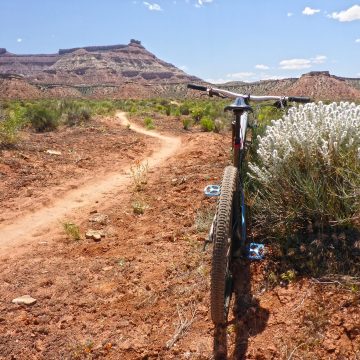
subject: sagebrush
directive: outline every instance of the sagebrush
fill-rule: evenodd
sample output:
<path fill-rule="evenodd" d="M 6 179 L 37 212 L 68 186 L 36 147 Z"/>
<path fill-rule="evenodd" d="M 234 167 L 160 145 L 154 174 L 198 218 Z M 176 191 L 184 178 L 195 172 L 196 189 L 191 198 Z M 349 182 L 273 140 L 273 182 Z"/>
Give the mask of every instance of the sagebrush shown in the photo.
<path fill-rule="evenodd" d="M 266 232 L 283 238 L 310 225 L 314 228 L 321 229 L 336 226 L 355 226 L 359 223 L 360 199 L 360 107 L 352 103 L 345 103 L 325 105 L 320 102 L 316 104 L 310 104 L 290 109 L 288 115 L 284 115 L 282 119 L 274 121 L 266 129 L 265 134 L 257 139 L 258 145 L 256 160 L 249 164 L 249 173 L 251 180 L 253 210 L 254 220 L 259 232 Z"/>

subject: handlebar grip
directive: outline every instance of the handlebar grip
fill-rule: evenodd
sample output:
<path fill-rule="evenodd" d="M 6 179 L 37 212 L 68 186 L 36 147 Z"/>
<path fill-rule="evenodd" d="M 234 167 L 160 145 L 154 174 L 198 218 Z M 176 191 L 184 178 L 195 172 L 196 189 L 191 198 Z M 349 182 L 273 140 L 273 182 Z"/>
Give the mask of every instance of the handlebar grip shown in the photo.
<path fill-rule="evenodd" d="M 207 91 L 207 87 L 193 84 L 188 84 L 187 87 L 188 88 L 201 91 Z"/>
<path fill-rule="evenodd" d="M 311 99 L 308 97 L 288 97 L 288 101 L 293 102 L 303 103 L 307 103 L 311 102 Z"/>

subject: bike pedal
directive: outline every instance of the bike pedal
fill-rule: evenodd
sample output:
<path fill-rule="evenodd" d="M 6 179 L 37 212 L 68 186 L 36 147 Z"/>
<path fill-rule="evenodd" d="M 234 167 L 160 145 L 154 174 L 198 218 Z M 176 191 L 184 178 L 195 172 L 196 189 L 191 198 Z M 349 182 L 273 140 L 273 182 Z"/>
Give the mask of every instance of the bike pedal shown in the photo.
<path fill-rule="evenodd" d="M 204 188 L 204 192 L 205 196 L 213 197 L 214 196 L 219 196 L 221 192 L 221 188 L 220 185 L 208 185 Z"/>
<path fill-rule="evenodd" d="M 264 244 L 254 243 L 250 243 L 249 247 L 248 248 L 247 256 L 249 260 L 263 260 L 265 256 L 265 248 Z"/>

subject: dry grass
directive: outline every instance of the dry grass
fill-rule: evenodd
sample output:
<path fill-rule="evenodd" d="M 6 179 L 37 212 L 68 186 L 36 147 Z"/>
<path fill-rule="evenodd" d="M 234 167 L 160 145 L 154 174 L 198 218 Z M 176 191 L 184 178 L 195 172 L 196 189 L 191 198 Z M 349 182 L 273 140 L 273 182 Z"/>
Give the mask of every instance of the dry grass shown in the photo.
<path fill-rule="evenodd" d="M 135 165 L 133 165 L 130 169 L 133 185 L 134 191 L 139 192 L 139 191 L 143 191 L 148 181 L 148 163 L 141 163 L 140 161 L 136 161 Z"/>

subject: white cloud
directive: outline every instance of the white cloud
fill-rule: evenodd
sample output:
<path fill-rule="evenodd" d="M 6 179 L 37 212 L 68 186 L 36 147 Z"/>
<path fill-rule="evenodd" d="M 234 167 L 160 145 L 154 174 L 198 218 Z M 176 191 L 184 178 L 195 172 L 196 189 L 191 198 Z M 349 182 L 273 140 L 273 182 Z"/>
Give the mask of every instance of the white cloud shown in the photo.
<path fill-rule="evenodd" d="M 288 78 L 288 76 L 280 75 L 261 75 L 259 80 L 277 80 L 284 79 Z"/>
<path fill-rule="evenodd" d="M 288 12 L 287 15 L 288 17 L 292 17 L 294 14 L 292 12 Z"/>
<path fill-rule="evenodd" d="M 313 65 L 322 64 L 328 59 L 325 55 L 317 55 L 316 57 L 308 59 L 290 59 L 282 60 L 279 64 L 281 69 L 290 70 L 296 70 L 309 68 L 313 66 Z"/>
<path fill-rule="evenodd" d="M 151 11 L 162 11 L 162 10 L 161 6 L 155 3 L 151 3 L 153 4 L 147 2 L 143 2 L 144 5 Z"/>
<path fill-rule="evenodd" d="M 229 79 L 225 79 L 221 78 L 217 79 L 213 79 L 209 78 L 210 79 L 205 79 L 205 81 L 210 83 L 213 84 L 222 84 L 230 81 Z"/>
<path fill-rule="evenodd" d="M 322 55 L 318 55 L 314 58 L 312 58 L 310 59 L 313 64 L 321 64 L 325 62 L 327 58 L 326 56 Z"/>
<path fill-rule="evenodd" d="M 341 22 L 348 22 L 358 20 L 360 20 L 360 5 L 355 5 L 349 8 L 349 9 L 338 12 L 334 12 L 330 15 L 328 16 L 331 18 L 337 20 Z"/>
<path fill-rule="evenodd" d="M 197 0 L 196 5 L 195 3 L 195 7 L 199 8 L 206 4 L 211 3 L 214 1 L 212 0 Z"/>
<path fill-rule="evenodd" d="M 269 68 L 269 66 L 262 64 L 259 64 L 255 65 L 255 68 L 261 70 L 268 70 Z"/>
<path fill-rule="evenodd" d="M 354 41 L 357 43 L 360 43 L 360 38 L 358 38 Z"/>
<path fill-rule="evenodd" d="M 19 43 L 20 43 L 24 40 L 21 38 L 17 38 L 16 42 L 17 41 Z"/>
<path fill-rule="evenodd" d="M 297 69 L 301 69 L 310 68 L 311 66 L 311 61 L 307 59 L 289 59 L 287 60 L 282 60 L 280 63 L 280 68 L 283 69 L 288 69 L 292 70 Z"/>
<path fill-rule="evenodd" d="M 209 83 L 218 84 L 220 84 L 232 81 L 245 81 L 249 82 L 250 81 L 254 81 L 255 77 L 256 74 L 252 72 L 239 72 L 237 73 L 231 73 L 227 74 L 225 78 L 210 79 L 206 79 Z"/>
<path fill-rule="evenodd" d="M 318 9 L 313 9 L 309 7 L 305 7 L 305 8 L 302 12 L 302 14 L 310 16 L 315 14 L 321 11 Z"/>
<path fill-rule="evenodd" d="M 226 77 L 232 80 L 244 80 L 254 76 L 255 74 L 252 72 L 237 72 L 239 73 L 235 73 L 227 74 Z"/>

